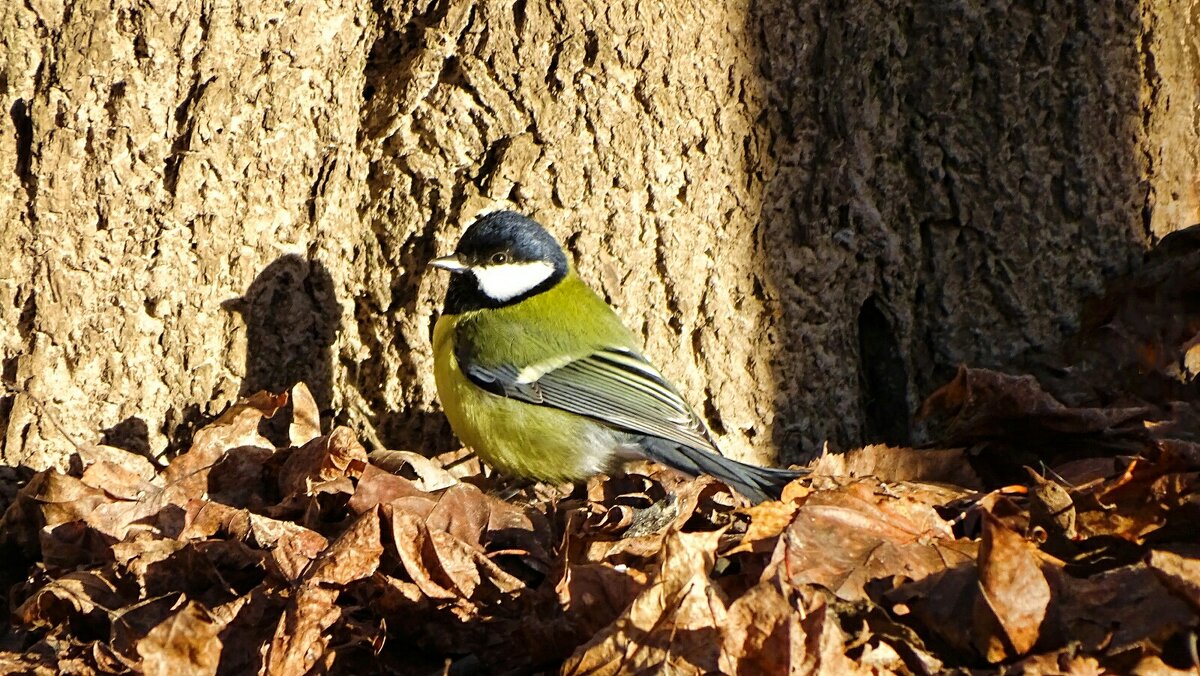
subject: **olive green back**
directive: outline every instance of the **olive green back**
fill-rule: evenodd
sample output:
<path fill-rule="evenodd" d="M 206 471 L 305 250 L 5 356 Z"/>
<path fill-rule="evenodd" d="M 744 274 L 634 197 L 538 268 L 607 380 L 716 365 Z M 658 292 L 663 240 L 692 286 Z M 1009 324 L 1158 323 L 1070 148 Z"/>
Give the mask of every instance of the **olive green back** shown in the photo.
<path fill-rule="evenodd" d="M 613 311 L 572 269 L 564 279 L 552 289 L 512 305 L 496 309 L 467 312 L 458 319 L 456 331 L 456 348 L 470 354 L 473 362 L 488 368 L 504 364 L 520 369 L 556 358 L 567 359 L 584 357 L 602 348 L 617 347 L 640 351 L 638 342 Z"/>

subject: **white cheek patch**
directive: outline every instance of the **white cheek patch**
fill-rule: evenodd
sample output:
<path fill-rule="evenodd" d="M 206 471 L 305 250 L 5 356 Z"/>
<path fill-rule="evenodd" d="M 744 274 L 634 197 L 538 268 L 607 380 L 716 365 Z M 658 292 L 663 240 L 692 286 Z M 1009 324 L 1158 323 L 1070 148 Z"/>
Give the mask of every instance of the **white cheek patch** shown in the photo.
<path fill-rule="evenodd" d="M 482 292 L 491 299 L 502 302 L 523 295 L 549 278 L 554 272 L 554 267 L 549 263 L 542 261 L 511 263 L 473 267 L 472 271 Z"/>

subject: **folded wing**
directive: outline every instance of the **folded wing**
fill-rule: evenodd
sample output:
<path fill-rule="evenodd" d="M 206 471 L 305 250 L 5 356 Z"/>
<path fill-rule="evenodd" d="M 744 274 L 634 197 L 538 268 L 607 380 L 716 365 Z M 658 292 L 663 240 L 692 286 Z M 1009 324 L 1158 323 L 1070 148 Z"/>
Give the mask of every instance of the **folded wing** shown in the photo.
<path fill-rule="evenodd" d="M 460 365 L 469 379 L 482 388 L 497 394 L 582 415 L 627 432 L 653 437 L 718 454 L 718 450 L 704 425 L 678 393 L 644 357 L 630 350 L 614 348 L 601 350 L 584 357 L 545 369 L 532 368 L 518 369 L 510 366 L 486 367 L 460 358 Z"/>

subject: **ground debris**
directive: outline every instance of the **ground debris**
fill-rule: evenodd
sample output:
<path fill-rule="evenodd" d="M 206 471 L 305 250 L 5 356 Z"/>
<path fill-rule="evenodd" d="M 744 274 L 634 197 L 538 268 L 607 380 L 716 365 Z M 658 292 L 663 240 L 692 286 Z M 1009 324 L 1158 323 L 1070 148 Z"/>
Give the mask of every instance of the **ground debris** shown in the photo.
<path fill-rule="evenodd" d="M 926 449 L 871 446 L 816 461 L 813 474 L 786 487 L 782 500 L 752 506 L 711 478 L 690 479 L 646 463 L 575 488 L 543 487 L 500 500 L 494 480 L 459 452 L 431 458 L 407 451 L 366 450 L 352 430 L 338 426 L 325 435 L 308 391 L 251 395 L 195 434 L 193 445 L 160 471 L 121 463 L 114 453 L 85 453 L 68 472 L 44 471 L 21 483 L 0 519 L 1 564 L 11 621 L 0 639 L 0 671 L 30 673 L 568 673 L 922 673 L 1002 669 L 1009 673 L 1098 673 L 1195 669 L 1200 625 L 1200 440 L 1195 353 L 1200 327 L 1193 295 L 1157 291 L 1135 281 L 1105 297 L 1073 349 L 1081 360 L 1046 378 L 964 367 L 922 407 L 940 445 Z M 284 406 L 294 406 L 287 445 L 279 448 L 259 432 L 260 423 Z M 1150 265 L 1157 280 L 1195 286 L 1195 277 Z M 1153 382 L 1143 387 L 1128 386 L 1138 372 Z M 1121 379 L 1103 380 L 1104 364 L 1116 369 Z M 1170 318 L 1154 322 L 1160 304 Z"/>

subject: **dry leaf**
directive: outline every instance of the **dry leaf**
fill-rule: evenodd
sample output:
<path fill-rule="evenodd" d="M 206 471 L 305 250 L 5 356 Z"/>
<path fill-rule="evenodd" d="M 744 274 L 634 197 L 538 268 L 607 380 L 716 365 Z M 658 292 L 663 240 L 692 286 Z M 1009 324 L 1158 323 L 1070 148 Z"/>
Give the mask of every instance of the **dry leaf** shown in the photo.
<path fill-rule="evenodd" d="M 768 501 L 745 508 L 751 521 L 748 530 L 738 545 L 727 554 L 733 554 L 745 551 L 757 551 L 762 552 L 773 550 L 776 544 L 776 540 L 791 523 L 800 505 L 794 502 Z"/>
<path fill-rule="evenodd" d="M 259 392 L 249 397 L 241 400 L 226 411 L 212 423 L 196 432 L 190 449 L 173 460 L 164 472 L 164 479 L 168 483 L 184 485 L 197 484 L 198 488 L 187 488 L 182 491 L 197 497 L 203 494 L 207 483 L 207 471 L 230 449 L 247 446 L 271 449 L 274 445 L 258 433 L 259 422 L 265 417 L 269 418 L 287 402 L 287 394 L 274 395 L 264 392 Z"/>
<path fill-rule="evenodd" d="M 632 603 L 627 614 L 596 634 L 592 640 L 579 648 L 562 667 L 562 674 L 611 674 L 637 672 L 708 673 L 718 670 L 721 647 L 720 630 L 726 619 L 725 603 L 718 590 L 712 587 L 708 578 L 720 537 L 720 532 L 691 534 L 677 533 L 666 540 L 661 566 L 654 580 Z"/>
<path fill-rule="evenodd" d="M 177 611 L 149 631 L 145 638 L 137 643 L 137 652 L 141 656 L 143 672 L 148 676 L 203 676 L 216 674 L 222 649 L 222 643 L 218 635 L 224 625 L 217 621 L 201 605 L 189 600 Z"/>
<path fill-rule="evenodd" d="M 337 427 L 327 436 L 315 438 L 294 452 L 284 463 L 279 476 L 279 489 L 284 496 L 299 496 L 312 495 L 314 487 L 323 483 L 345 478 L 358 478 L 367 464 L 367 454 L 351 429 L 344 427 Z"/>
<path fill-rule="evenodd" d="M 894 447 L 883 445 L 870 445 L 859 449 L 855 449 L 842 453 L 823 453 L 810 467 L 812 474 L 842 477 L 873 477 L 884 482 L 909 481 L 942 482 L 965 488 L 977 489 L 982 487 L 979 477 L 974 473 L 962 448 L 940 449 L 921 449 Z"/>
<path fill-rule="evenodd" d="M 324 552 L 309 570 L 278 624 L 266 658 L 266 673 L 279 675 L 305 673 L 315 665 L 325 651 L 330 639 L 326 630 L 342 616 L 342 610 L 335 602 L 340 594 L 339 587 L 372 575 L 378 567 L 383 550 L 380 537 L 380 515 L 376 509 L 363 514 L 338 538 Z"/>
<path fill-rule="evenodd" d="M 1178 597 L 1189 603 L 1200 613 L 1200 548 L 1193 546 L 1187 548 L 1188 557 L 1172 551 L 1158 550 L 1150 552 L 1147 562 L 1151 570 L 1166 587 Z"/>
<path fill-rule="evenodd" d="M 800 626 L 801 616 L 772 582 L 763 581 L 730 605 L 725 625 L 720 665 L 722 672 L 730 674 L 778 674 L 791 673 L 803 663 L 807 652 L 805 646 L 806 634 Z"/>
<path fill-rule="evenodd" d="M 1041 562 L 1033 547 L 1021 536 L 1009 530 L 991 514 L 985 512 L 982 544 L 979 551 L 979 580 L 980 598 L 976 605 L 976 626 L 977 644 L 990 663 L 999 662 L 1009 657 L 1023 655 L 1029 652 L 1037 641 L 1051 601 L 1051 588 L 1040 568 Z M 979 619 L 980 613 L 989 613 L 998 623 L 1004 634 L 996 637 L 986 630 L 982 623 L 990 627 L 990 622 Z"/>
<path fill-rule="evenodd" d="M 291 390 L 292 414 L 292 421 L 289 427 L 289 441 L 291 446 L 299 448 L 321 435 L 321 429 L 318 406 L 306 384 L 298 381 Z"/>
<path fill-rule="evenodd" d="M 145 481 L 153 481 L 159 478 L 159 469 L 150 460 L 143 456 L 124 449 L 102 444 L 89 444 L 79 447 L 78 452 L 81 462 L 85 467 L 100 463 L 108 463 L 119 467 Z"/>
<path fill-rule="evenodd" d="M 890 497 L 892 492 L 876 482 L 864 479 L 850 483 L 838 489 L 813 493 L 796 511 L 794 518 L 776 547 L 772 565 L 783 566 L 785 575 L 792 585 L 818 584 L 847 600 L 866 599 L 865 584 L 876 578 L 898 576 L 909 579 L 918 579 L 975 558 L 975 543 L 955 541 L 950 525 L 929 505 L 910 497 Z"/>
<path fill-rule="evenodd" d="M 425 516 L 432 510 L 438 500 L 419 488 L 413 481 L 392 474 L 369 463 L 364 469 L 348 505 L 354 513 L 362 513 L 379 505 L 385 505 L 401 499 L 412 498 L 405 503 L 407 510 Z"/>
<path fill-rule="evenodd" d="M 421 491 L 432 492 L 456 485 L 460 482 L 455 476 L 445 470 L 436 462 L 417 453 L 391 450 L 378 450 L 369 454 L 370 463 L 393 474 L 398 474 L 411 472 L 415 484 Z"/>
<path fill-rule="evenodd" d="M 920 414 L 923 418 L 935 416 L 947 419 L 947 441 L 954 443 L 967 443 L 980 439 L 1032 433 L 1087 434 L 1112 433 L 1116 428 L 1140 429 L 1140 423 L 1152 411 L 1149 407 L 1101 408 L 1072 408 L 1064 405 L 1043 390 L 1036 379 L 1031 376 L 1014 376 L 988 370 L 960 367 L 954 379 L 930 395 L 923 405 Z"/>
<path fill-rule="evenodd" d="M 20 605 L 15 612 L 21 623 L 32 626 L 51 627 L 67 621 L 77 621 L 89 616 L 92 621 L 101 624 L 106 623 L 112 614 L 119 610 L 127 600 L 119 589 L 115 580 L 100 570 L 82 570 L 69 573 L 42 587 Z"/>

